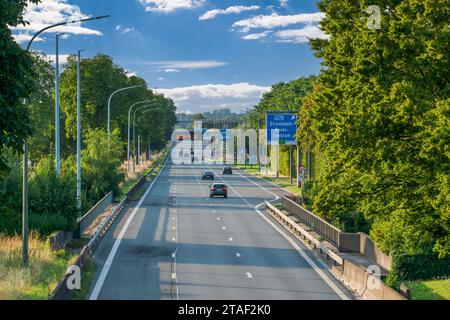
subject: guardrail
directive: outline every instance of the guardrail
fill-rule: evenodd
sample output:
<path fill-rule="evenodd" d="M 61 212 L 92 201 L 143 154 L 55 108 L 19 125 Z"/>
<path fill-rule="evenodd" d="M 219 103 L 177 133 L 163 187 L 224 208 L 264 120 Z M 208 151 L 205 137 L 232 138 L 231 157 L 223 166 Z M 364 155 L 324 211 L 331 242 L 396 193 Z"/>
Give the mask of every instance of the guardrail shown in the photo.
<path fill-rule="evenodd" d="M 92 257 L 100 242 L 108 231 L 111 226 L 114 222 L 116 218 L 126 206 L 132 196 L 145 182 L 146 178 L 153 174 L 166 160 L 170 152 L 165 152 L 163 156 L 155 163 L 150 171 L 138 181 L 115 208 L 111 210 L 111 213 L 105 220 L 91 239 L 88 244 L 84 246 L 80 254 L 73 265 L 77 266 L 83 271 L 88 262 Z M 67 300 L 71 298 L 72 290 L 68 289 L 67 282 L 72 274 L 66 273 L 54 291 L 50 294 L 49 299 L 54 300 Z"/>
<path fill-rule="evenodd" d="M 79 226 L 78 227 L 78 237 L 82 237 L 86 230 L 105 210 L 113 201 L 113 192 L 110 192 L 84 215 L 78 222 Z"/>
<path fill-rule="evenodd" d="M 339 265 L 343 265 L 344 261 L 341 257 L 324 246 L 321 241 L 318 240 L 314 237 L 308 232 L 291 219 L 278 209 L 270 203 L 266 201 L 266 205 L 269 210 L 276 216 L 296 234 L 302 236 L 304 240 L 307 240 L 315 249 L 319 249 L 320 253 L 326 255 L 327 259 L 331 258 L 334 262 L 334 263 Z"/>
<path fill-rule="evenodd" d="M 293 214 L 304 223 L 312 228 L 322 236 L 338 248 L 339 242 L 339 235 L 342 231 L 323 219 L 312 213 L 299 205 L 293 201 L 286 197 L 282 197 L 282 206 Z"/>

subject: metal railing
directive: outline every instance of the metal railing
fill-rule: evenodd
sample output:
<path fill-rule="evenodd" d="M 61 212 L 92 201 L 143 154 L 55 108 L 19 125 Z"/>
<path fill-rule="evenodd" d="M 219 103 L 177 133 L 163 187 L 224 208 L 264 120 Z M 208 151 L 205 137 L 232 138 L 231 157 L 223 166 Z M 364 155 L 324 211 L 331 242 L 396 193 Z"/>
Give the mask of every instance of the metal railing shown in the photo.
<path fill-rule="evenodd" d="M 106 209 L 112 202 L 113 204 L 113 192 L 110 192 L 84 215 L 78 222 L 79 224 L 79 236 L 82 237 L 85 232 L 92 224 Z"/>
<path fill-rule="evenodd" d="M 282 205 L 284 209 L 285 209 L 294 215 L 303 223 L 307 225 L 334 245 L 337 246 L 339 245 L 339 235 L 341 232 L 341 230 L 314 214 L 299 205 L 293 201 L 286 197 L 282 197 Z"/>

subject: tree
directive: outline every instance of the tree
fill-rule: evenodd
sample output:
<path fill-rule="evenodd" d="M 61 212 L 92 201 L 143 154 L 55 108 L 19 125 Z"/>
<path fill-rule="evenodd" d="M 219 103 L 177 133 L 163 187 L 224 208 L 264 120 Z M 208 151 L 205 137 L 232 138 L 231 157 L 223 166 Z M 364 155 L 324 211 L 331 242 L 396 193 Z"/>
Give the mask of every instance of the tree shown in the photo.
<path fill-rule="evenodd" d="M 30 97 L 28 106 L 30 119 L 30 125 L 32 129 L 32 134 L 29 140 L 29 148 L 30 160 L 36 163 L 42 158 L 48 155 L 54 148 L 54 97 L 55 93 L 54 86 L 54 78 L 55 68 L 48 62 L 46 58 L 38 54 L 33 54 L 33 70 L 35 75 L 34 84 L 35 89 Z M 63 145 L 67 145 L 63 139 Z"/>
<path fill-rule="evenodd" d="M 322 158 L 321 174 L 317 182 L 319 192 L 314 200 L 314 210 L 340 224 L 356 212 L 362 215 L 372 223 L 371 236 L 386 253 L 401 252 L 416 254 L 434 251 L 442 257 L 450 254 L 449 217 L 448 213 L 450 158 L 448 146 L 450 117 L 449 108 L 449 44 L 448 19 L 450 11 L 447 1 L 435 0 L 376 1 L 383 13 L 380 30 L 368 28 L 365 10 L 373 1 L 332 1 L 324 0 L 319 2 L 319 9 L 327 14 L 321 23 L 323 30 L 330 36 L 330 40 L 312 40 L 312 46 L 324 66 L 312 96 L 306 101 L 301 113 L 302 124 L 299 134 L 301 141 L 307 141 Z"/>
<path fill-rule="evenodd" d="M 10 148 L 15 152 L 22 152 L 23 141 L 27 138 L 31 131 L 29 123 L 28 113 L 22 99 L 29 97 L 32 91 L 33 77 L 31 57 L 16 43 L 12 37 L 10 28 L 22 24 L 27 24 L 23 19 L 23 13 L 28 1 L 37 4 L 40 0 L 18 0 L 16 1 L 0 1 L 0 95 L 0 175 L 4 175 L 8 170 L 8 168 L 4 153 L 5 148 Z"/>

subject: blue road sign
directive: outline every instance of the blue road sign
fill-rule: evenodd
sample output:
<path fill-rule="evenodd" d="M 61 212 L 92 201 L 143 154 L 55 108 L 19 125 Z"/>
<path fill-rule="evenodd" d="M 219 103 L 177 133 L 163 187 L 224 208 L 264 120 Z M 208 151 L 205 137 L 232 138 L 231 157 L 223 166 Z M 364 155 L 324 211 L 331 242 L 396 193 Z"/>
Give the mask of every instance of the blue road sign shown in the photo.
<path fill-rule="evenodd" d="M 279 129 L 279 145 L 296 145 L 297 119 L 297 114 L 294 112 L 288 112 L 267 112 L 266 117 L 267 139 L 267 144 L 270 145 L 275 144 L 275 141 L 272 141 L 272 130 Z M 276 136 L 273 137 L 276 139 Z"/>

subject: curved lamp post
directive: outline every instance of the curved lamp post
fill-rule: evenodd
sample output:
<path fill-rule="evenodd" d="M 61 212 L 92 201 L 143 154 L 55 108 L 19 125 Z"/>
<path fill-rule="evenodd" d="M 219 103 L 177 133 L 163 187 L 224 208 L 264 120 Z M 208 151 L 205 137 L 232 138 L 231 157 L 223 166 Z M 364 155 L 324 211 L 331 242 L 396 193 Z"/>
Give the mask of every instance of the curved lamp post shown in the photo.
<path fill-rule="evenodd" d="M 22 206 L 23 215 L 22 232 L 22 258 L 23 266 L 26 267 L 28 266 L 28 204 L 28 142 L 26 137 L 24 140 L 23 152 L 24 150 L 23 159 L 23 183 Z M 42 33 L 50 29 L 60 26 L 76 23 L 81 23 L 89 21 L 98 20 L 110 17 L 109 15 L 105 15 L 92 18 L 73 20 L 55 24 L 46 27 L 36 32 L 29 42 L 26 49 L 30 53 L 31 46 L 36 37 Z M 27 104 L 27 99 L 24 100 L 25 104 Z"/>
<path fill-rule="evenodd" d="M 110 124 L 111 116 L 111 101 L 114 95 L 120 92 L 132 89 L 146 86 L 145 84 L 143 85 L 138 85 L 122 88 L 117 90 L 110 95 L 108 102 L 108 115 L 107 124 L 108 140 L 108 144 L 110 141 L 110 136 L 111 128 Z"/>
<path fill-rule="evenodd" d="M 154 102 L 151 104 L 142 106 L 138 108 L 134 111 L 132 119 L 133 119 L 133 154 L 136 159 L 136 149 L 135 136 L 136 126 L 138 126 L 135 121 L 136 114 L 137 112 L 146 108 L 154 106 L 158 102 Z M 144 111 L 144 113 L 157 110 L 161 108 L 162 107 L 155 107 L 151 109 Z M 138 150 L 139 150 L 138 154 L 138 158 L 137 159 L 139 165 L 140 163 L 140 158 L 139 160 L 140 150 L 140 145 L 138 141 Z M 135 161 L 133 161 L 133 174 L 135 171 Z"/>

